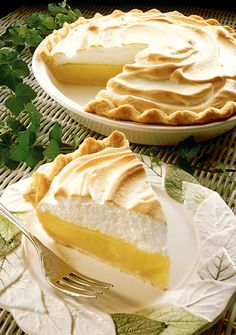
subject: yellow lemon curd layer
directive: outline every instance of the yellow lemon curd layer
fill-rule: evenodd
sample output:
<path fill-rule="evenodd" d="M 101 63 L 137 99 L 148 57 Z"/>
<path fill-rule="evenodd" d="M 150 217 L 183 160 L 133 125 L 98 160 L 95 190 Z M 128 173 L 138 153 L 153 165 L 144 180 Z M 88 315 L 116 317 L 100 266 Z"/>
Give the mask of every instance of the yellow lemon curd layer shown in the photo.
<path fill-rule="evenodd" d="M 69 63 L 65 64 L 60 64 L 56 66 L 51 66 L 51 71 L 52 69 L 53 74 L 57 80 L 69 84 L 93 85 L 105 85 L 109 79 L 119 74 L 122 70 L 124 65 L 115 65 L 93 64 L 80 64 Z"/>
<path fill-rule="evenodd" d="M 46 212 L 41 212 L 37 211 L 37 215 L 42 225 L 49 235 L 58 242 L 77 249 L 87 254 L 95 257 L 111 265 L 116 268 L 140 278 L 144 281 L 151 283 L 152 285 L 161 289 L 166 289 L 168 286 L 170 262 L 168 257 L 157 253 L 152 253 L 139 249 L 135 246 L 116 238 L 103 234 L 98 231 L 92 230 L 73 224 L 72 224 Z"/>

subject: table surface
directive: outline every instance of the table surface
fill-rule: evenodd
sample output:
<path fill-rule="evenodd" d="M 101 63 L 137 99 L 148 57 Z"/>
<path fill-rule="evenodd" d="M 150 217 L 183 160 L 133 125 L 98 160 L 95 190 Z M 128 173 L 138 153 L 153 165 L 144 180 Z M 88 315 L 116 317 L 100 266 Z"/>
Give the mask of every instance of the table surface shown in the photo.
<path fill-rule="evenodd" d="M 32 74 L 28 77 L 26 82 L 34 87 L 38 95 L 35 104 L 43 115 L 43 120 L 41 136 L 44 136 L 55 120 L 59 121 L 63 127 L 63 141 L 71 143 L 71 133 L 77 133 L 81 142 L 88 136 L 92 136 L 96 138 L 103 138 L 100 134 L 91 131 L 85 128 L 69 117 L 65 110 L 44 92 L 39 86 Z M 209 141 L 203 146 L 199 155 L 207 153 L 214 163 L 223 163 L 228 169 L 236 169 L 236 127 L 225 134 Z M 195 170 L 194 175 L 202 185 L 218 192 L 235 214 L 236 212 L 236 199 L 235 176 L 234 171 L 230 175 L 231 179 L 220 173 L 210 173 L 204 170 Z M 213 9 L 204 7 L 181 5 L 177 5 L 158 6 L 161 11 L 177 10 L 186 15 L 197 14 L 205 18 L 216 18 L 220 23 L 228 25 L 236 29 L 236 13 L 231 10 Z M 220 321 L 213 327 L 203 334 L 216 335 L 223 334 L 227 335 L 232 334 L 236 334 L 236 326 L 235 322 L 236 310 L 234 301 L 225 312 Z M 0 193 L 9 185 L 31 175 L 32 170 L 22 163 L 17 170 L 12 171 L 2 168 L 0 170 Z M 11 25 L 15 20 L 20 18 L 24 15 L 45 9 L 45 7 L 39 7 L 27 5 L 19 8 L 0 19 L 0 33 L 3 33 L 7 27 Z M 13 318 L 6 310 L 0 310 L 0 334 L 15 334 L 19 335 L 24 333 L 18 327 Z M 85 16 L 90 17 L 97 12 L 104 14 L 110 13 L 115 7 L 112 5 L 96 5 L 87 3 L 79 8 Z M 161 147 L 158 154 L 162 161 L 166 163 L 174 163 L 176 159 L 176 154 L 175 147 Z M 4 102 L 8 93 L 3 90 L 0 98 L 1 110 L 0 121 L 6 117 L 4 106 Z M 131 144 L 132 151 L 139 152 L 144 149 L 143 145 Z M 118 6 L 119 9 L 128 10 L 133 8 L 133 4 L 129 5 Z M 145 5 L 138 5 L 140 9 L 144 10 L 152 8 Z M 24 59 L 31 66 L 31 56 Z"/>

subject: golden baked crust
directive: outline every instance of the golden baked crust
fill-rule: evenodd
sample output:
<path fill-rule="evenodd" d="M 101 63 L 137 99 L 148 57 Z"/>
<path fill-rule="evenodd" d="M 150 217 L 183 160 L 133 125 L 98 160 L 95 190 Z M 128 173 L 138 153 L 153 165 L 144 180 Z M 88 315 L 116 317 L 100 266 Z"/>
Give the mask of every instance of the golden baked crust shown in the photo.
<path fill-rule="evenodd" d="M 191 81 L 185 72 L 193 65 L 186 62 L 181 70 L 176 59 L 172 58 L 172 54 L 165 56 L 162 66 L 158 66 L 162 61 L 162 54 L 155 51 L 142 56 L 141 62 L 124 66 L 123 72 L 108 81 L 106 89 L 99 92 L 97 96 L 85 106 L 84 111 L 119 120 L 124 120 L 147 124 L 158 124 L 176 126 L 206 124 L 227 119 L 236 114 L 236 67 L 232 64 L 233 69 L 231 73 L 227 70 L 220 75 L 220 70 L 216 70 L 215 75 L 211 75 L 210 80 L 198 76 Z M 201 27 L 207 30 L 213 28 L 209 36 L 203 37 L 207 42 L 212 33 L 227 46 L 235 46 L 232 50 L 236 57 L 236 33 L 231 27 L 222 25 L 217 21 L 213 19 L 206 20 L 198 15 L 185 16 L 177 11 L 163 13 L 155 9 L 145 12 L 135 9 L 127 13 L 117 10 L 109 15 L 111 20 L 131 14 L 138 17 L 144 15 L 161 16 L 162 20 L 167 22 L 169 18 L 175 20 L 181 20 L 181 28 L 185 23 L 194 25 L 192 31 L 202 37 Z M 44 47 L 39 51 L 39 55 L 48 65 L 57 77 L 56 62 L 50 53 L 56 44 L 66 38 L 70 31 L 82 25 L 88 25 L 87 31 L 96 31 L 99 23 L 95 20 L 108 17 L 97 13 L 94 18 L 88 20 L 82 17 L 72 24 L 65 23 L 61 30 L 56 31 L 47 38 Z M 145 85 L 138 87 L 126 84 L 135 79 L 143 79 L 153 81 L 166 81 L 167 76 L 174 83 L 180 84 L 181 92 L 177 89 L 173 91 L 161 90 L 157 87 L 153 92 L 146 92 Z M 199 50 L 191 50 L 191 46 L 198 44 L 191 35 L 187 40 L 185 48 L 176 50 L 176 56 L 193 55 Z M 183 87 L 188 85 L 194 91 L 186 94 Z M 204 63 L 196 70 L 201 71 L 201 66 L 204 71 Z M 225 64 L 231 60 L 226 57 Z M 206 64 L 211 63 L 208 58 Z M 215 50 L 220 54 L 221 50 Z M 225 65 L 216 64 L 220 67 Z"/>
<path fill-rule="evenodd" d="M 179 110 L 169 115 L 158 109 L 153 108 L 151 109 L 145 110 L 145 112 L 141 112 L 132 105 L 130 104 L 125 104 L 117 107 L 108 100 L 102 99 L 97 99 L 88 103 L 85 109 L 85 111 L 90 113 L 94 113 L 112 118 L 121 120 L 134 121 L 140 123 L 149 124 L 172 125 L 174 126 L 179 125 L 191 125 L 204 124 L 229 118 L 232 116 L 236 115 L 236 102 L 232 101 L 227 102 L 223 107 L 219 109 L 211 107 L 201 112 L 197 113 L 186 109 L 181 111 Z"/>
<path fill-rule="evenodd" d="M 24 195 L 25 200 L 29 201 L 34 206 L 38 204 L 47 192 L 50 186 L 52 181 L 59 172 L 69 163 L 74 159 L 78 157 L 95 153 L 100 151 L 108 147 L 113 147 L 115 148 L 122 147 L 127 144 L 127 140 L 124 134 L 117 131 L 113 131 L 110 136 L 101 140 L 97 140 L 91 137 L 84 140 L 84 141 L 77 150 L 70 154 L 65 155 L 61 154 L 56 157 L 49 170 L 45 174 L 43 170 L 34 172 L 31 179 L 31 183 L 29 188 Z"/>

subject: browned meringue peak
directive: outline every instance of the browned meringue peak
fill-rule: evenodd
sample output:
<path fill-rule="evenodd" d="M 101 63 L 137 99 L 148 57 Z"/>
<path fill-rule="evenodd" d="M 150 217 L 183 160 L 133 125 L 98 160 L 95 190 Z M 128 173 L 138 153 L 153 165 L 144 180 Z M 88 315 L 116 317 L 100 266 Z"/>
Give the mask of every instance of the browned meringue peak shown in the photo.
<path fill-rule="evenodd" d="M 60 172 L 53 180 L 47 193 L 41 203 L 53 203 L 53 199 L 61 196 L 68 199 L 70 198 L 87 197 L 100 204 L 113 203 L 120 207 L 130 210 L 134 210 L 143 214 L 151 216 L 164 222 L 164 218 L 160 213 L 161 207 L 155 193 L 147 181 L 143 165 L 131 151 L 127 146 L 118 148 L 108 147 L 103 150 L 96 153 L 79 157 L 74 159 L 60 171 Z"/>
<path fill-rule="evenodd" d="M 94 201 L 101 204 L 108 203 L 113 203 L 120 207 L 131 210 L 134 210 L 143 214 L 151 216 L 161 222 L 165 222 L 164 215 L 162 211 L 161 206 L 154 191 L 146 179 L 145 171 L 143 165 L 129 148 L 129 144 L 124 134 L 115 130 L 110 136 L 102 140 L 97 140 L 93 138 L 86 139 L 77 151 L 68 155 L 59 155 L 51 166 L 43 166 L 33 174 L 32 181 L 30 188 L 25 195 L 26 199 L 36 205 L 40 203 L 54 203 L 57 197 L 69 198 L 88 197 Z"/>
<path fill-rule="evenodd" d="M 46 194 L 50 186 L 52 181 L 64 167 L 68 164 L 74 159 L 81 156 L 86 155 L 92 154 L 100 151 L 108 147 L 112 147 L 117 148 L 125 146 L 128 147 L 128 141 L 123 133 L 117 131 L 113 131 L 110 135 L 102 140 L 97 140 L 94 138 L 90 137 L 84 140 L 77 150 L 72 153 L 65 155 L 61 154 L 57 156 L 53 162 L 48 164 L 44 164 L 37 169 L 32 175 L 30 187 L 24 195 L 25 199 L 30 202 L 34 205 L 37 205 Z"/>

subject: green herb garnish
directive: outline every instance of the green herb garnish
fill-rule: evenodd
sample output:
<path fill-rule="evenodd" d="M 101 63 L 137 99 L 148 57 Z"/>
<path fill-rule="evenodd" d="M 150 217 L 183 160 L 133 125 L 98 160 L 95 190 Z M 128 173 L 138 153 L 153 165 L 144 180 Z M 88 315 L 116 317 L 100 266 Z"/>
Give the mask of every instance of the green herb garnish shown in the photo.
<path fill-rule="evenodd" d="M 34 13 L 31 15 L 24 16 L 22 20 L 15 22 L 13 26 L 9 27 L 1 37 L 0 62 L 0 85 L 7 94 L 4 104 L 5 108 L 4 112 L 6 116 L 0 123 L 0 166 L 5 166 L 11 169 L 16 169 L 20 163 L 24 163 L 31 168 L 36 167 L 37 163 L 45 159 L 53 160 L 58 154 L 75 150 L 75 145 L 76 141 L 71 145 L 62 142 L 62 126 L 57 122 L 55 122 L 48 134 L 48 140 L 43 142 L 40 138 L 40 127 L 43 116 L 38 110 L 34 104 L 37 94 L 35 90 L 23 81 L 31 74 L 27 63 L 21 59 L 23 53 L 31 54 L 42 40 L 55 29 L 62 27 L 65 21 L 69 23 L 75 21 L 81 14 L 78 9 L 74 10 L 64 1 L 58 4 L 53 3 L 49 4 L 47 13 Z"/>
<path fill-rule="evenodd" d="M 175 165 L 188 173 L 192 175 L 202 171 L 211 173 L 212 175 L 217 173 L 222 175 L 230 181 L 232 189 L 236 188 L 236 183 L 235 179 L 230 174 L 236 172 L 236 169 L 226 168 L 225 164 L 216 162 L 212 157 L 215 149 L 214 143 L 210 140 L 199 142 L 195 141 L 194 137 L 190 136 L 184 140 L 179 143 L 176 147 L 171 148 L 170 153 L 175 155 L 176 157 L 174 164 Z M 153 146 L 148 148 L 144 153 L 150 157 L 153 163 L 160 161 L 159 153 L 164 148 Z"/>

